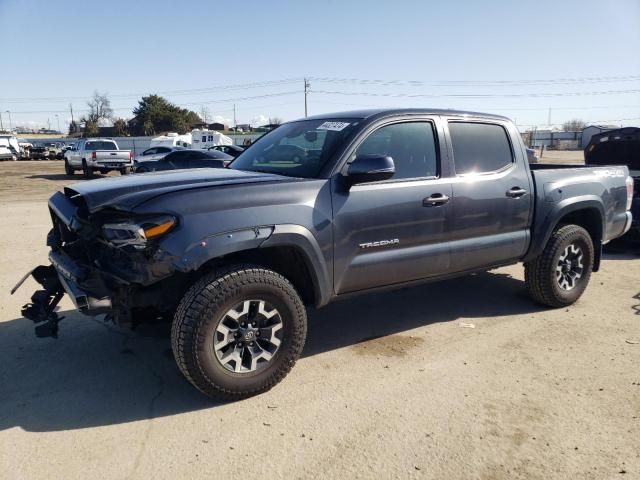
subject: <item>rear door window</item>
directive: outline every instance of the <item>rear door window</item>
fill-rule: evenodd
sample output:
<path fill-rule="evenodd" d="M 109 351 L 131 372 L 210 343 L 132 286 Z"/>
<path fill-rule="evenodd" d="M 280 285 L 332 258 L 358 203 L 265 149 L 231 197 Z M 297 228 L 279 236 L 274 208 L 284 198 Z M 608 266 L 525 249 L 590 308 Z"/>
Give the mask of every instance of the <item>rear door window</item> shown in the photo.
<path fill-rule="evenodd" d="M 513 164 L 513 155 L 507 132 L 501 125 L 485 123 L 459 122 L 449 122 L 449 129 L 453 152 L 455 170 L 457 175 L 473 174 L 494 172 Z"/>

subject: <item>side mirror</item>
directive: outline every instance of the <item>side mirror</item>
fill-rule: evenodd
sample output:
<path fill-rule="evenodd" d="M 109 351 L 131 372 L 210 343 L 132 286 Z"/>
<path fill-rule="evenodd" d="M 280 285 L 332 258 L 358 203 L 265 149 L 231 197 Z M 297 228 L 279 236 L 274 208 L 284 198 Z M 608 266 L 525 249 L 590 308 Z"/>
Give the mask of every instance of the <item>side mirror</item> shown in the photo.
<path fill-rule="evenodd" d="M 378 181 L 386 180 L 392 177 L 395 173 L 395 166 L 392 157 L 385 155 L 372 154 L 374 155 L 358 155 L 348 167 L 347 176 L 347 180 L 350 185 Z"/>

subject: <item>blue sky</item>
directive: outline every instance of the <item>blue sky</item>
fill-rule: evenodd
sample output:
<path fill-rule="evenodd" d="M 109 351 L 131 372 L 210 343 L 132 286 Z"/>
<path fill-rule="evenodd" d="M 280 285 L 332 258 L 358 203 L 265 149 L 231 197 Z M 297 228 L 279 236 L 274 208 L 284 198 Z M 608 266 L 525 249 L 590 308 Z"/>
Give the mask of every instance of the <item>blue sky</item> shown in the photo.
<path fill-rule="evenodd" d="M 467 109 L 500 113 L 515 119 L 522 129 L 531 124 L 545 125 L 551 108 L 552 124 L 576 117 L 588 121 L 640 126 L 640 0 L 598 1 L 392 1 L 246 1 L 240 2 L 144 1 L 0 0 L 0 36 L 4 73 L 0 78 L 0 111 L 10 110 L 14 125 L 56 125 L 56 112 L 62 125 L 69 119 L 68 105 L 71 101 L 78 116 L 94 90 L 110 94 L 117 116 L 130 117 L 139 94 L 162 92 L 172 101 L 199 112 L 204 105 L 211 115 L 231 119 L 235 102 L 238 124 L 256 121 L 272 115 L 291 120 L 304 115 L 302 77 L 311 77 L 310 114 L 380 106 L 410 106 Z"/>

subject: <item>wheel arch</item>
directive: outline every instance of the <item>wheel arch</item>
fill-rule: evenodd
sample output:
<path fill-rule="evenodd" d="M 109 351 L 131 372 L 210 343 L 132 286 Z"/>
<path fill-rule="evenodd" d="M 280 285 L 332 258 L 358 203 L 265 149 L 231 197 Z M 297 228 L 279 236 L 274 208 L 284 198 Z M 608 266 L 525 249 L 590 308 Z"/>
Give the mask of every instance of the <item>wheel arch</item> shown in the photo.
<path fill-rule="evenodd" d="M 236 264 L 255 264 L 272 270 L 282 275 L 292 283 L 307 305 L 321 306 L 329 302 L 332 290 L 331 279 L 327 266 L 318 243 L 309 230 L 299 225 L 276 225 L 268 227 L 258 227 L 219 234 L 193 247 L 183 256 L 180 270 L 205 272 Z M 197 256 L 190 254 L 197 251 Z"/>
<path fill-rule="evenodd" d="M 532 238 L 532 243 L 524 259 L 525 262 L 533 259 L 542 252 L 554 231 L 560 226 L 566 224 L 574 224 L 582 227 L 589 233 L 594 245 L 594 260 L 593 271 L 598 271 L 600 265 L 605 217 L 604 208 L 600 198 L 578 198 L 564 203 L 560 202 L 557 206 L 550 211 L 538 227 L 534 227 Z"/>

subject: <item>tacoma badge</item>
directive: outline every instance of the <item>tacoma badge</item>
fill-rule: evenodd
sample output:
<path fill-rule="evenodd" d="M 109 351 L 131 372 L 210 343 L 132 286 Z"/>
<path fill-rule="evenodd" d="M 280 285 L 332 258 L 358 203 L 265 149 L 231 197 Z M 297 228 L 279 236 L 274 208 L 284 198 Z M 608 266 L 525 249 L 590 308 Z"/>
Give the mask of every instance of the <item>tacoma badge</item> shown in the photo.
<path fill-rule="evenodd" d="M 359 247 L 362 249 L 377 247 L 389 246 L 399 244 L 399 239 L 395 238 L 397 239 L 385 240 L 378 241 L 372 242 L 368 242 L 359 244 Z"/>

